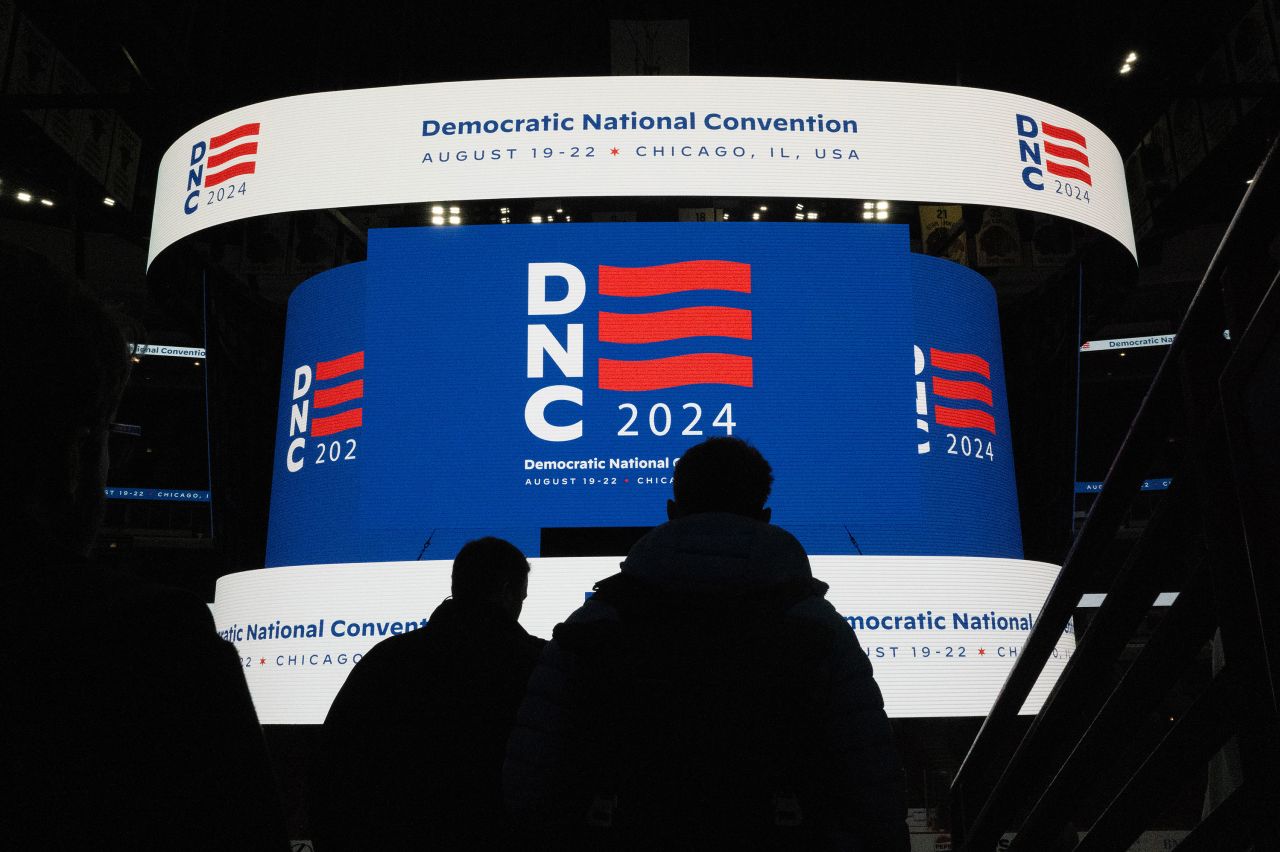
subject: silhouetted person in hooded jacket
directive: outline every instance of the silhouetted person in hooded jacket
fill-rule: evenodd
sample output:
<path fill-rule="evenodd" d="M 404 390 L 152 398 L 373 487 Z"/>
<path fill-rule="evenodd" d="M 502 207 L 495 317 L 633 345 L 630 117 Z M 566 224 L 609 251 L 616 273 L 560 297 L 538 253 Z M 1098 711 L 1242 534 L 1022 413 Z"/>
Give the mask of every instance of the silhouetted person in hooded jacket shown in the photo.
<path fill-rule="evenodd" d="M 827 586 L 813 579 L 806 554 L 795 537 L 770 523 L 771 468 L 756 449 L 736 438 L 715 438 L 691 448 L 677 463 L 667 523 L 651 531 L 632 548 L 618 574 L 599 582 L 592 597 L 556 629 L 529 684 L 504 767 L 505 795 L 513 816 L 551 845 L 595 849 L 840 849 L 858 852 L 902 852 L 908 848 L 903 773 L 870 664 L 848 623 L 823 599 Z"/>
<path fill-rule="evenodd" d="M 322 749 L 315 768 L 310 808 L 320 852 L 415 848 L 468 849 L 510 846 L 501 792 L 501 766 L 509 734 L 531 670 L 545 641 L 529 635 L 517 622 L 527 591 L 529 564 L 521 552 L 505 540 L 489 537 L 467 543 L 454 559 L 450 596 L 435 609 L 425 627 L 379 642 L 354 667 L 325 720 Z"/>
<path fill-rule="evenodd" d="M 94 567 L 87 558 L 103 509 L 109 425 L 129 374 L 130 353 L 119 327 L 101 305 L 32 254 L 0 245 L 0 384 L 8 403 L 0 475 L 3 565 L 0 569 L 0 664 L 4 697 L 0 703 L 0 845 L 13 849 L 288 849 L 284 825 L 263 739 L 235 648 L 217 636 L 208 606 L 187 592 L 145 584 L 126 574 Z"/>

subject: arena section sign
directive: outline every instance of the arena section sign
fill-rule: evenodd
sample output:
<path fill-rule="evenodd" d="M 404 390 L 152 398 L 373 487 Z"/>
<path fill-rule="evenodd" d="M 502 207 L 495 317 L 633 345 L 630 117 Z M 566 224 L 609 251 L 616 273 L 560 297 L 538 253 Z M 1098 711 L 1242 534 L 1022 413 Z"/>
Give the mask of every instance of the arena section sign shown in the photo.
<path fill-rule="evenodd" d="M 1136 255 L 1122 161 L 1112 141 L 1086 120 L 1039 100 L 987 90 L 917 84 L 809 79 L 658 76 L 507 80 L 429 84 L 301 95 L 240 108 L 204 122 L 171 145 L 160 165 L 148 262 L 173 243 L 204 228 L 253 216 L 299 210 L 449 200 L 608 196 L 747 196 L 875 199 L 991 205 L 1039 212 L 1083 223 L 1106 233 Z"/>
<path fill-rule="evenodd" d="M 985 716 L 1015 660 L 1058 572 L 1057 566 L 1022 560 L 953 557 L 813 556 L 813 574 L 831 585 L 827 598 L 851 625 L 872 662 L 890 717 Z M 243 572 L 219 579 L 214 612 L 220 635 L 236 644 L 261 723 L 267 724 L 320 724 L 351 668 L 379 640 L 423 627 L 437 602 L 449 593 L 450 561 L 305 566 Z M 550 636 L 553 627 L 584 601 L 594 582 L 617 571 L 618 558 L 534 558 L 521 622 L 533 635 Z M 1069 631 L 1061 637 L 1021 712 L 1036 713 L 1074 650 L 1074 637 Z"/>

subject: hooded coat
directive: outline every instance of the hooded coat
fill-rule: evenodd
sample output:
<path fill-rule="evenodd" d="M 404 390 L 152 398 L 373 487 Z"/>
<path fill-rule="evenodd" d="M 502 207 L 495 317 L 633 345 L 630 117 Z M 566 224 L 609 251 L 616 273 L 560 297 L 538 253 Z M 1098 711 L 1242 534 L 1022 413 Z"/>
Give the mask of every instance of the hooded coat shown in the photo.
<path fill-rule="evenodd" d="M 609 644 L 618 629 L 638 628 L 642 643 L 660 644 L 670 638 L 685 645 L 691 657 L 733 652 L 734 632 L 753 620 L 779 636 L 765 636 L 759 647 L 778 651 L 798 699 L 786 712 L 805 717 L 773 724 L 781 730 L 760 729 L 756 750 L 767 751 L 770 739 L 796 733 L 786 728 L 805 727 L 799 770 L 823 801 L 804 800 L 811 823 L 816 820 L 821 847 L 860 850 L 907 850 L 903 772 L 871 666 L 851 627 L 823 597 L 827 586 L 813 579 L 807 557 L 798 541 L 781 528 L 735 515 L 710 513 L 685 517 L 656 528 L 637 543 L 621 566 L 621 574 L 600 583 L 598 592 L 559 626 L 534 671 L 508 749 L 503 776 L 507 806 L 518 821 L 570 833 L 599 816 L 580 779 L 599 775 L 599 764 L 616 758 L 595 733 L 608 698 L 595 689 L 603 668 L 613 669 L 612 687 L 628 690 L 627 678 L 641 678 L 634 650 L 629 657 L 596 654 L 595 647 Z M 602 593 L 619 579 L 652 592 L 672 617 L 649 615 Z M 654 725 L 691 723 L 698 709 L 685 700 L 650 714 Z M 747 713 L 757 706 L 761 715 L 779 706 L 776 697 L 743 690 Z M 714 768 L 671 765 L 668 780 Z M 758 618 L 769 598 L 780 602 L 780 618 Z M 733 677 L 754 678 L 749 670 L 725 662 Z M 707 602 L 680 613 L 685 601 Z M 680 661 L 679 649 L 661 659 Z M 629 691 L 627 701 L 646 701 Z M 632 624 L 656 619 L 662 624 Z"/>

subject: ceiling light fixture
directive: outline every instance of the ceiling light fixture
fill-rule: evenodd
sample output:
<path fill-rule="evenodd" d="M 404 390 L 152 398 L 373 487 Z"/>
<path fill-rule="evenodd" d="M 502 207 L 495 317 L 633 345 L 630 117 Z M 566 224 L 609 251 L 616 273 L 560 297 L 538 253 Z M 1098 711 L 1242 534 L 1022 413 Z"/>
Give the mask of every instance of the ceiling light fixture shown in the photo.
<path fill-rule="evenodd" d="M 105 206 L 112 207 L 116 206 L 116 201 L 110 197 L 104 197 L 102 202 Z"/>
<path fill-rule="evenodd" d="M 32 195 L 29 193 L 24 191 L 20 191 L 16 193 L 16 197 L 18 201 L 24 203 L 29 203 L 32 199 Z"/>
<path fill-rule="evenodd" d="M 40 202 L 43 206 L 50 207 L 54 207 L 54 203 L 52 200 L 45 198 L 41 198 Z"/>

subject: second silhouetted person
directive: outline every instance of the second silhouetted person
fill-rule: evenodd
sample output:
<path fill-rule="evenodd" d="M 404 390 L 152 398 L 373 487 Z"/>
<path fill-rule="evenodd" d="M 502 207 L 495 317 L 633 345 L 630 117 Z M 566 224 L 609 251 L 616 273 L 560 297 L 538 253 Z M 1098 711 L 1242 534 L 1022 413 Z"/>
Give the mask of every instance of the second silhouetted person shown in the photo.
<path fill-rule="evenodd" d="M 355 666 L 325 720 L 321 753 L 314 773 L 310 807 L 320 849 L 493 848 L 509 844 L 501 794 L 501 768 L 508 735 L 527 681 L 544 641 L 529 635 L 517 622 L 527 590 L 529 563 L 515 546 L 494 537 L 467 543 L 454 559 L 450 597 L 437 606 L 425 627 L 380 642 Z"/>

